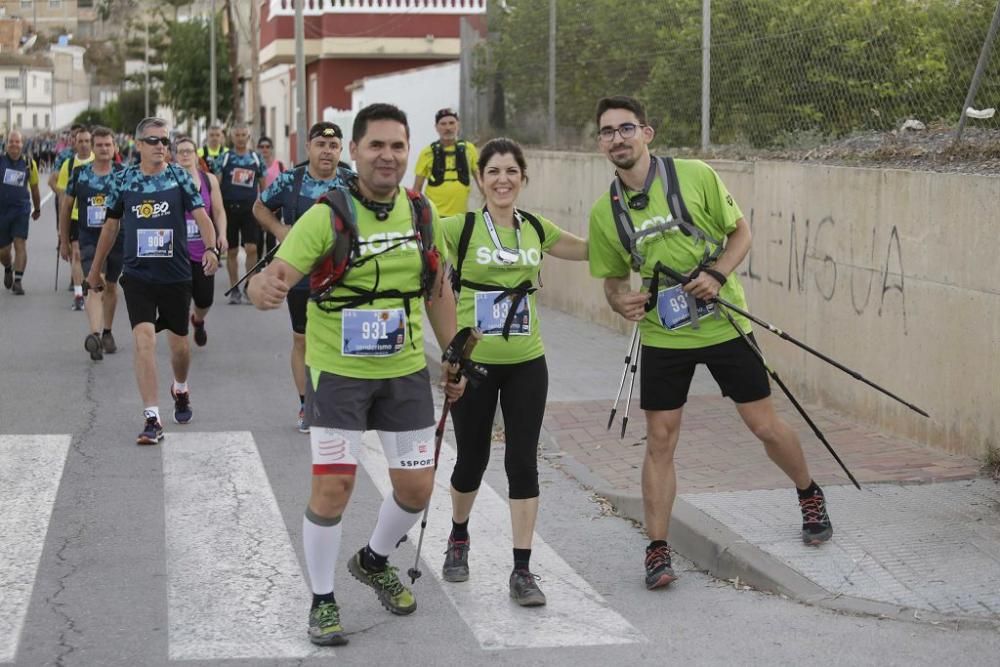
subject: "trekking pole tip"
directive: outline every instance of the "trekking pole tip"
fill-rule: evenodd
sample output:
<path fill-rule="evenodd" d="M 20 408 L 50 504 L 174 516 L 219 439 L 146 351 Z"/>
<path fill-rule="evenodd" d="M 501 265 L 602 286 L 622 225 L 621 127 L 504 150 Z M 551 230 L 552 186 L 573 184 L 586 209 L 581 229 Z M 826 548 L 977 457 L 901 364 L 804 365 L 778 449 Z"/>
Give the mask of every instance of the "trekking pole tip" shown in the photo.
<path fill-rule="evenodd" d="M 614 418 L 616 414 L 616 408 L 613 408 L 610 413 L 610 414 L 607 426 L 607 430 L 611 430 L 610 429 L 613 423 Z"/>
<path fill-rule="evenodd" d="M 415 583 L 416 580 L 422 576 L 422 572 L 416 568 L 410 568 L 407 573 L 411 580 L 411 584 Z"/>
<path fill-rule="evenodd" d="M 628 421 L 628 416 L 623 417 L 620 439 L 624 439 L 626 431 Z"/>

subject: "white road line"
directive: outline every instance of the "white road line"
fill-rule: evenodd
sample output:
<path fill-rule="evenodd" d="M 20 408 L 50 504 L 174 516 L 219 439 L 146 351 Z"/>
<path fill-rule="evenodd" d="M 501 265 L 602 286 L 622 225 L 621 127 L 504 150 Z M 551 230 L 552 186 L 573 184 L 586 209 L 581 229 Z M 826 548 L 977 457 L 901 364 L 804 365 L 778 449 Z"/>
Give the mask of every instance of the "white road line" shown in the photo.
<path fill-rule="evenodd" d="M 249 432 L 184 433 L 172 432 L 161 448 L 163 458 L 168 582 L 169 659 L 173 660 L 279 658 L 305 657 L 319 652 L 305 636 L 311 598 L 253 438 Z M 321 654 L 332 656 L 327 648 Z"/>
<path fill-rule="evenodd" d="M 20 635 L 28 608 L 51 516 L 71 439 L 70 435 L 0 435 L 0 541 L 0 655 L 0 663 L 14 661 Z"/>
<path fill-rule="evenodd" d="M 425 578 L 431 575 L 439 581 L 444 591 L 483 649 L 505 649 L 618 644 L 645 642 L 646 638 L 624 618 L 609 607 L 600 595 L 536 534 L 533 541 L 532 570 L 543 577 L 539 583 L 547 597 L 547 606 L 529 609 L 517 606 L 509 597 L 510 556 L 512 540 L 507 502 L 485 483 L 480 488 L 474 508 L 474 524 L 490 528 L 472 532 L 470 557 L 471 580 L 463 583 L 449 583 L 442 580 L 443 549 L 450 531 L 451 504 L 449 494 L 449 475 L 454 466 L 454 449 L 447 442 L 443 446 L 423 547 L 421 568 Z M 391 492 L 386 462 L 376 433 L 370 432 L 365 435 L 361 452 L 361 462 L 383 496 Z M 398 556 L 393 560 L 403 578 L 412 561 L 403 563 Z M 408 538 L 416 545 L 420 528 L 418 522 Z M 415 594 L 419 598 L 419 582 Z"/>
<path fill-rule="evenodd" d="M 53 196 L 54 192 L 50 190 L 41 200 L 40 202 L 39 209 L 43 209 L 48 200 Z"/>

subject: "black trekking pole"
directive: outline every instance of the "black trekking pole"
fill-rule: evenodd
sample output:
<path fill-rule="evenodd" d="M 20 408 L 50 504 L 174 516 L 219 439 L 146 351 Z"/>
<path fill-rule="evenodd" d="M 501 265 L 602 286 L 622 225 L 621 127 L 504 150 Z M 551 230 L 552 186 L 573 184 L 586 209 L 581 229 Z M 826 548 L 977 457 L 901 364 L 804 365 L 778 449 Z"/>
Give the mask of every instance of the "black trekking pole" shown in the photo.
<path fill-rule="evenodd" d="M 54 291 L 58 291 L 58 286 L 59 266 L 61 259 L 59 243 L 57 241 L 56 265 L 55 270 L 55 278 Z"/>
<path fill-rule="evenodd" d="M 615 401 L 610 413 L 607 429 L 610 430 L 617 411 L 617 406 L 620 400 L 626 378 L 633 355 L 636 353 L 636 345 L 638 337 L 638 323 L 635 323 L 632 334 L 629 346 L 627 350 L 624 362 L 624 367 Z"/>
<path fill-rule="evenodd" d="M 929 417 L 927 412 L 864 377 L 860 374 L 807 345 L 799 341 L 773 325 L 755 316 L 743 309 L 716 296 L 713 301 L 726 308 L 742 315 L 753 322 L 764 327 L 772 333 L 804 350 L 886 395 L 925 417 Z M 681 284 L 685 284 L 690 281 L 690 278 L 658 262 L 657 268 Z"/>
<path fill-rule="evenodd" d="M 233 291 L 238 289 L 241 284 L 270 261 L 280 246 L 280 242 L 272 248 L 251 268 L 230 287 L 223 295 L 228 297 Z"/>
<path fill-rule="evenodd" d="M 629 418 L 629 413 L 637 370 L 639 365 L 639 350 L 640 346 L 638 342 L 637 343 L 630 368 L 631 377 L 629 389 L 626 402 L 625 411 L 623 417 L 620 438 L 624 439 L 625 434 Z"/>
<path fill-rule="evenodd" d="M 458 383 L 464 375 L 471 386 L 475 386 L 485 378 L 487 370 L 469 361 L 474 348 L 482 337 L 480 329 L 472 327 L 465 327 L 458 331 L 445 350 L 443 360 L 459 367 L 459 373 L 449 378 L 449 382 Z M 419 560 L 430 508 L 430 499 L 428 499 L 421 521 L 414 565 L 407 573 L 413 584 L 422 574 L 419 565 Z M 437 470 L 446 421 L 451 403 L 447 398 L 443 407 L 442 413 L 435 430 L 434 472 Z M 397 545 L 406 539 L 405 534 Z"/>

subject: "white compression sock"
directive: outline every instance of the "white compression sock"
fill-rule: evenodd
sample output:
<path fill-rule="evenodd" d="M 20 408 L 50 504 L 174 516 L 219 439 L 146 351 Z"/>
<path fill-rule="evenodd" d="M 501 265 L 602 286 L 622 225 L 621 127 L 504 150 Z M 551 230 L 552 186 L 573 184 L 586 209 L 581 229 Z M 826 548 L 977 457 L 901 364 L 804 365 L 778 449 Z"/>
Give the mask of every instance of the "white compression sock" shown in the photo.
<path fill-rule="evenodd" d="M 158 406 L 149 406 L 144 409 L 144 413 L 150 413 L 154 414 L 157 420 L 161 419 Z"/>
<path fill-rule="evenodd" d="M 319 595 L 332 593 L 334 589 L 335 568 L 339 552 L 342 530 L 341 517 L 331 519 L 320 517 L 307 508 L 303 521 L 303 540 L 304 552 L 312 593 Z"/>
<path fill-rule="evenodd" d="M 395 500 L 395 495 L 391 494 L 385 498 L 381 506 L 375 528 L 369 542 L 371 550 L 380 555 L 389 555 L 394 551 L 398 542 L 418 521 L 423 510 L 421 509 L 404 508 Z"/>

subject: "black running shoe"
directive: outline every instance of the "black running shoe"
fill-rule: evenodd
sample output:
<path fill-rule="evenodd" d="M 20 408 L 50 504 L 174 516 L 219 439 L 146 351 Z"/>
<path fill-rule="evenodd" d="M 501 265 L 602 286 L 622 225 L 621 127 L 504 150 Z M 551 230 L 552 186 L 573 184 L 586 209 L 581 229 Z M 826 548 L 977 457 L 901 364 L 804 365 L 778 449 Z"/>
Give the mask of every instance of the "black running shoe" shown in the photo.
<path fill-rule="evenodd" d="M 111 331 L 102 332 L 101 340 L 103 351 L 107 354 L 114 354 L 117 350 L 116 342 Z"/>
<path fill-rule="evenodd" d="M 13 285 L 13 271 L 12 267 L 4 267 L 4 273 L 3 284 L 5 289 L 11 289 Z"/>
<path fill-rule="evenodd" d="M 827 511 L 823 491 L 817 487 L 813 495 L 799 500 L 802 517 L 802 538 L 805 545 L 815 546 L 831 539 L 833 532 L 832 524 Z"/>
<path fill-rule="evenodd" d="M 144 412 L 145 420 L 144 428 L 137 438 L 137 444 L 142 445 L 152 445 L 157 444 L 164 438 L 162 426 L 155 414 L 148 412 Z"/>
<path fill-rule="evenodd" d="M 89 352 L 91 360 L 98 361 L 103 359 L 103 346 L 101 340 L 97 334 L 91 333 L 86 336 L 85 341 L 85 348 L 87 352 Z"/>
<path fill-rule="evenodd" d="M 646 548 L 645 567 L 646 572 L 645 583 L 648 590 L 664 587 L 670 584 L 677 578 L 672 568 L 672 553 L 669 545 L 660 545 Z"/>
<path fill-rule="evenodd" d="M 444 580 L 450 582 L 466 582 L 469 578 L 468 553 L 470 546 L 470 540 L 456 540 L 450 535 L 448 539 L 445 559 L 442 570 L 442 575 Z"/>
<path fill-rule="evenodd" d="M 198 347 L 202 347 L 206 345 L 207 341 L 207 334 L 204 319 L 200 323 L 195 320 L 195 318 L 192 314 L 190 320 L 194 330 L 193 335 L 194 341 Z"/>
<path fill-rule="evenodd" d="M 193 412 L 190 406 L 190 391 L 180 392 L 176 392 L 172 384 L 171 386 L 170 393 L 174 401 L 174 411 L 173 416 L 174 422 L 181 425 L 188 424 L 191 420 L 193 416 Z"/>
<path fill-rule="evenodd" d="M 538 575 L 534 575 L 527 568 L 516 569 L 511 573 L 510 580 L 510 596 L 519 606 L 542 606 L 546 604 L 546 598 L 544 594 L 537 585 Z"/>

